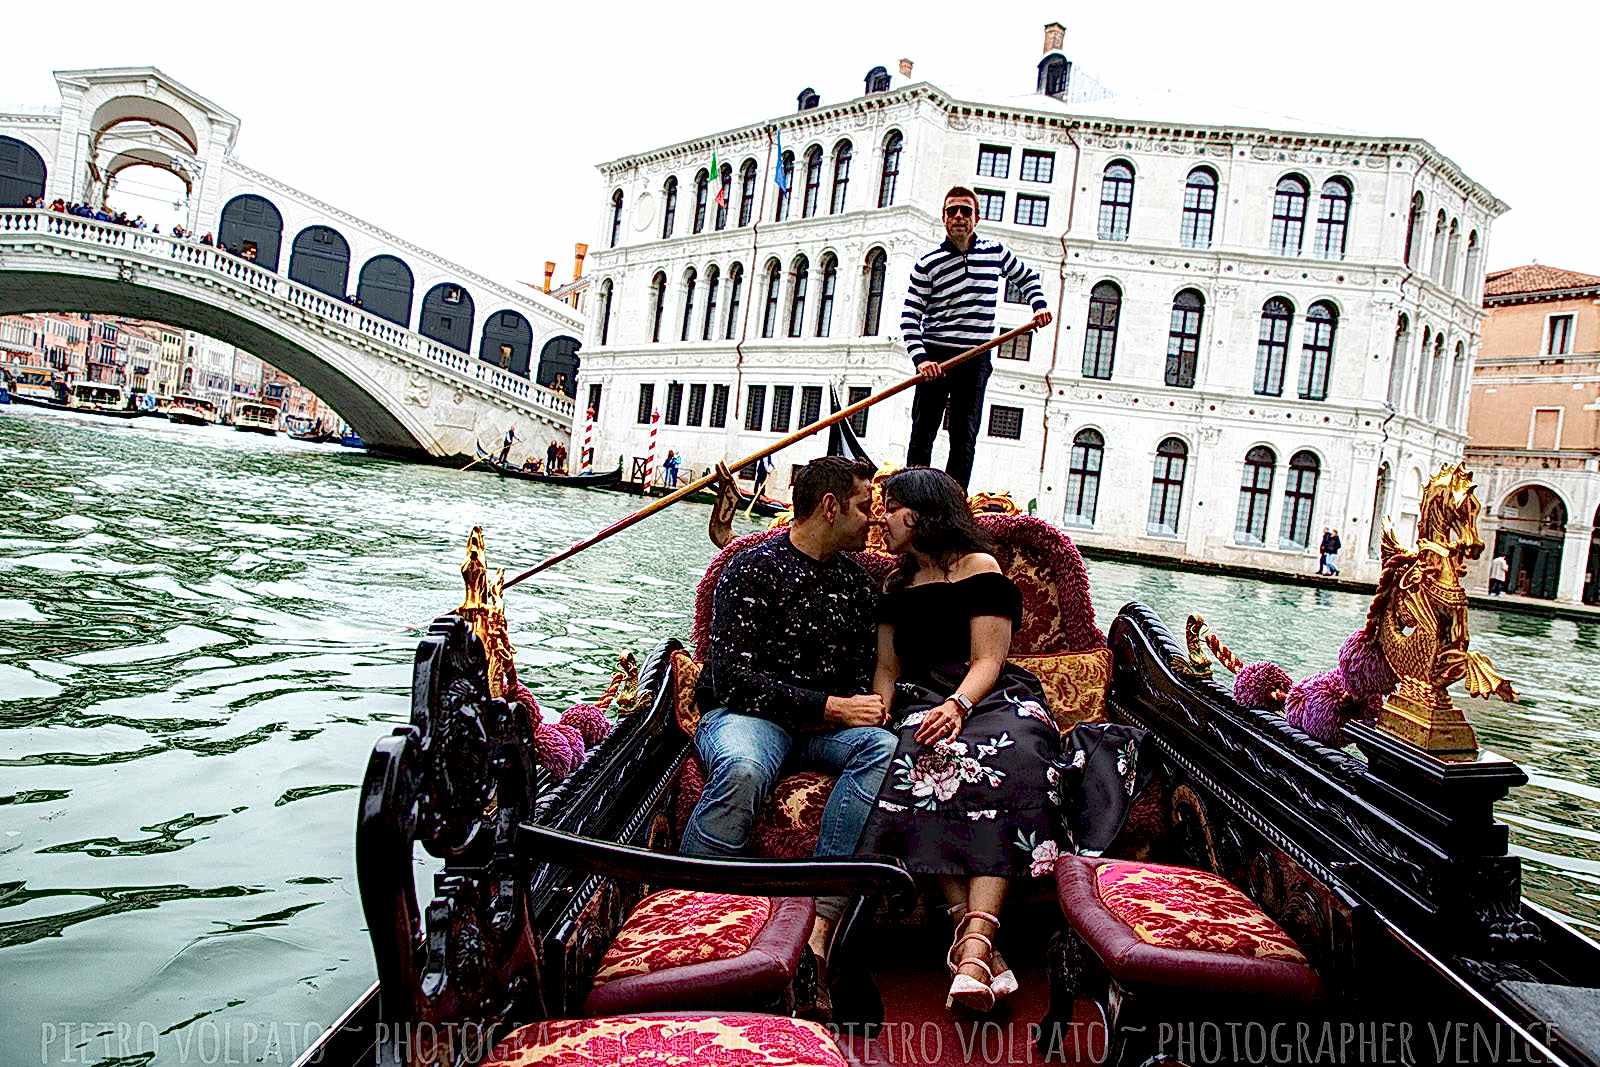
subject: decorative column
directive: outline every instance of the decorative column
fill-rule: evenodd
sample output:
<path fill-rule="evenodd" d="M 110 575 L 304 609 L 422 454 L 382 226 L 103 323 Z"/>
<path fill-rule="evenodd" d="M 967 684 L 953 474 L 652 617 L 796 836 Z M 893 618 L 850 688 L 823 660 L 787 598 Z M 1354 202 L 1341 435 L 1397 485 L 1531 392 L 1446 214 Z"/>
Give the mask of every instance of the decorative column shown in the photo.
<path fill-rule="evenodd" d="M 1587 570 L 1593 527 L 1589 525 L 1569 523 L 1566 527 L 1563 543 L 1561 569 L 1556 600 L 1574 604 L 1581 603 Z"/>

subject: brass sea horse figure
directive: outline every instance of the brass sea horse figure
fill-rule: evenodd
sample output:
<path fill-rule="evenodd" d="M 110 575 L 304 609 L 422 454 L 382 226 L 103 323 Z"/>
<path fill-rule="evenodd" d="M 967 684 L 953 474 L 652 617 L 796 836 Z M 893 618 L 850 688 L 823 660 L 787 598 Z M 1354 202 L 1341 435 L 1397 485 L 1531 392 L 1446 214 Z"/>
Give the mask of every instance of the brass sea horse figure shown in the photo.
<path fill-rule="evenodd" d="M 1422 492 L 1416 549 L 1407 552 L 1385 520 L 1381 544 L 1382 570 L 1366 623 L 1367 633 L 1377 638 L 1385 660 L 1398 678 L 1398 689 L 1386 699 L 1378 718 L 1378 727 L 1435 754 L 1471 754 L 1477 750 L 1475 733 L 1446 690 L 1455 682 L 1464 678 L 1467 692 L 1474 697 L 1498 696 L 1510 703 L 1517 699 L 1510 682 L 1497 674 L 1487 656 L 1469 649 L 1468 599 L 1461 581 L 1469 560 L 1478 558 L 1485 548 L 1476 528 L 1480 507 L 1470 474 L 1461 463 L 1443 466 Z"/>
<path fill-rule="evenodd" d="M 489 576 L 483 527 L 474 526 L 468 538 L 465 559 L 460 567 L 465 587 L 464 602 L 453 612 L 467 621 L 482 643 L 487 659 L 489 688 L 492 696 L 502 698 L 508 696 L 514 684 L 515 675 L 514 660 L 515 651 L 509 639 L 505 607 L 503 569 L 495 570 L 492 583 Z"/>

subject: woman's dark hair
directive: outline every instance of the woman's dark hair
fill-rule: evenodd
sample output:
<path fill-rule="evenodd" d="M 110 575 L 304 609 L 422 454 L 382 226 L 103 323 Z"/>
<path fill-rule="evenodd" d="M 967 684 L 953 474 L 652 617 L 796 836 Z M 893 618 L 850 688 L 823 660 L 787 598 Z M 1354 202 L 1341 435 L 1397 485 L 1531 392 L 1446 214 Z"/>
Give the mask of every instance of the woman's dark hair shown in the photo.
<path fill-rule="evenodd" d="M 965 491 L 957 481 L 943 471 L 926 467 L 913 467 L 898 472 L 884 481 L 882 487 L 884 498 L 910 510 L 918 517 L 912 535 L 912 548 L 946 566 L 962 556 L 976 552 L 993 553 L 993 545 L 972 516 Z M 888 579 L 887 589 L 900 590 L 910 583 L 918 570 L 918 561 L 908 553 Z"/>

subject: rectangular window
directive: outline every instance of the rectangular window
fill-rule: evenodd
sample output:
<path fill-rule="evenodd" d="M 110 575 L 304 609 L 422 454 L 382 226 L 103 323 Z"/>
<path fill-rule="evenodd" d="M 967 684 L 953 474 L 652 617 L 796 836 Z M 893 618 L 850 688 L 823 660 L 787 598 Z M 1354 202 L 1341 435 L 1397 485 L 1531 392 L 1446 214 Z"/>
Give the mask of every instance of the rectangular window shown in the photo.
<path fill-rule="evenodd" d="M 852 415 L 848 421 L 857 437 L 863 437 L 867 434 L 868 417 L 871 409 L 865 409 Z M 870 394 L 869 388 L 862 386 L 853 386 L 849 388 L 847 405 L 852 405 L 866 399 Z"/>
<path fill-rule="evenodd" d="M 1009 177 L 1011 152 L 1009 147 L 990 145 L 980 145 L 977 173 L 981 176 L 1005 179 Z"/>
<path fill-rule="evenodd" d="M 774 432 L 787 433 L 790 428 L 791 413 L 793 401 L 793 386 L 775 386 L 773 392 L 773 403 L 771 419 L 769 429 Z"/>
<path fill-rule="evenodd" d="M 638 424 L 650 424 L 653 405 L 654 387 L 653 383 L 645 383 L 640 385 L 639 400 L 637 419 Z"/>
<path fill-rule="evenodd" d="M 1564 355 L 1570 353 L 1574 320 L 1573 314 L 1551 315 L 1548 320 L 1548 329 L 1545 355 Z"/>
<path fill-rule="evenodd" d="M 706 395 L 706 384 L 691 384 L 689 391 L 689 401 L 686 421 L 687 425 L 697 427 L 702 425 Z"/>
<path fill-rule="evenodd" d="M 461 304 L 464 291 L 459 287 L 455 286 L 447 286 L 444 291 L 443 297 L 443 301 L 448 304 Z"/>
<path fill-rule="evenodd" d="M 588 390 L 587 412 L 591 413 L 588 417 L 597 419 L 599 415 L 602 392 L 602 385 L 598 383 L 590 383 Z"/>
<path fill-rule="evenodd" d="M 748 387 L 745 422 L 744 427 L 746 431 L 760 431 L 764 415 L 766 396 L 766 385 L 752 385 Z"/>
<path fill-rule="evenodd" d="M 1020 174 L 1021 180 L 1048 183 L 1053 180 L 1054 153 L 1049 151 L 1023 150 Z"/>
<path fill-rule="evenodd" d="M 979 219 L 990 221 L 1004 221 L 1005 199 L 1005 192 L 979 189 L 975 190 L 979 201 Z"/>
<path fill-rule="evenodd" d="M 1049 201 L 1048 197 L 1017 194 L 1014 222 L 1019 225 L 1043 227 L 1047 224 Z"/>
<path fill-rule="evenodd" d="M 712 387 L 712 395 L 709 425 L 714 428 L 721 428 L 726 426 L 727 413 L 730 396 L 730 387 L 725 384 L 717 384 Z"/>
<path fill-rule="evenodd" d="M 991 406 L 988 433 L 990 437 L 1018 440 L 1021 439 L 1023 408 L 996 404 Z"/>
<path fill-rule="evenodd" d="M 666 402 L 663 423 L 670 425 L 676 425 L 680 423 L 683 394 L 683 387 L 681 383 L 673 382 L 668 385 Z"/>
<path fill-rule="evenodd" d="M 1534 408 L 1531 416 L 1528 446 L 1529 450 L 1556 450 L 1560 448 L 1562 408 Z"/>
<path fill-rule="evenodd" d="M 808 386 L 802 388 L 798 427 L 803 428 L 819 421 L 822 396 L 822 388 L 818 386 Z"/>
<path fill-rule="evenodd" d="M 1024 333 L 1002 344 L 997 351 L 999 358 L 1027 361 L 1031 358 L 1031 333 Z"/>

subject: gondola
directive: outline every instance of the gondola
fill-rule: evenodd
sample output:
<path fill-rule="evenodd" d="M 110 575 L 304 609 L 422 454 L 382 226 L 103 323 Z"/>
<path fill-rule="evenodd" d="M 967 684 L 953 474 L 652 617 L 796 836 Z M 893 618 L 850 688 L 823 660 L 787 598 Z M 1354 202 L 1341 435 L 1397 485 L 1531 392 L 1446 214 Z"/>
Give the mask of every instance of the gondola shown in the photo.
<path fill-rule="evenodd" d="M 478 463 L 503 477 L 577 487 L 596 488 L 613 488 L 621 481 L 622 473 L 621 462 L 613 471 L 572 474 L 551 474 L 500 463 L 497 458 L 483 451 L 481 446 L 478 450 Z"/>
<path fill-rule="evenodd" d="M 740 510 L 764 517 L 772 518 L 787 513 L 791 506 L 764 494 L 757 499 L 750 493 L 740 489 Z"/>
<path fill-rule="evenodd" d="M 358 883 L 379 979 L 300 1060 L 301 1064 L 574 1064 L 630 1062 L 801 1063 L 1113 1062 L 1258 1063 L 1599 1063 L 1600 947 L 1520 894 L 1520 863 L 1492 806 L 1528 778 L 1516 765 L 1486 752 L 1436 754 L 1461 738 L 1449 706 L 1420 714 L 1413 700 L 1466 658 L 1466 609 L 1442 585 L 1434 602 L 1455 627 L 1435 632 L 1411 615 L 1436 555 L 1457 559 L 1476 539 L 1476 500 L 1444 471 L 1425 488 L 1418 550 L 1385 541 L 1385 574 L 1373 610 L 1395 639 L 1458 634 L 1460 646 L 1399 644 L 1422 659 L 1389 658 L 1399 684 L 1374 725 L 1352 720 L 1324 745 L 1275 712 L 1241 705 L 1210 658 L 1229 659 L 1192 615 L 1181 642 L 1149 608 L 1127 603 L 1105 636 L 1094 624 L 1088 570 L 1062 531 L 1032 516 L 973 509 L 1026 603 L 1012 651 L 1042 678 L 1063 727 L 1078 715 L 1146 729 L 1130 812 L 1117 837 L 1096 855 L 1035 858 L 1036 885 L 1013 889 L 1001 944 L 1023 987 L 996 1016 L 953 1016 L 943 1007 L 945 926 L 893 858 L 807 859 L 827 781 L 801 772 L 781 781 L 756 824 L 757 859 L 711 860 L 676 856 L 676 836 L 701 784 L 691 736 L 697 649 L 665 637 L 635 670 L 629 656 L 604 698 L 614 729 L 561 758 L 516 672 L 500 579 L 492 584 L 482 531 L 469 539 L 464 603 L 431 624 L 414 661 L 411 722 L 375 743 L 360 794 L 356 843 Z M 852 897 L 832 944 L 825 999 L 800 925 L 780 918 L 821 892 Z M 414 897 L 416 846 L 444 860 L 425 908 Z M 703 595 L 730 556 L 774 531 L 739 537 L 712 560 L 700 582 Z M 700 595 L 693 637 L 704 645 L 709 598 Z M 861 562 L 881 573 L 886 561 L 867 552 Z"/>
<path fill-rule="evenodd" d="M 339 440 L 338 436 L 330 431 L 302 432 L 289 431 L 288 436 L 293 440 L 317 444 L 333 443 Z"/>

